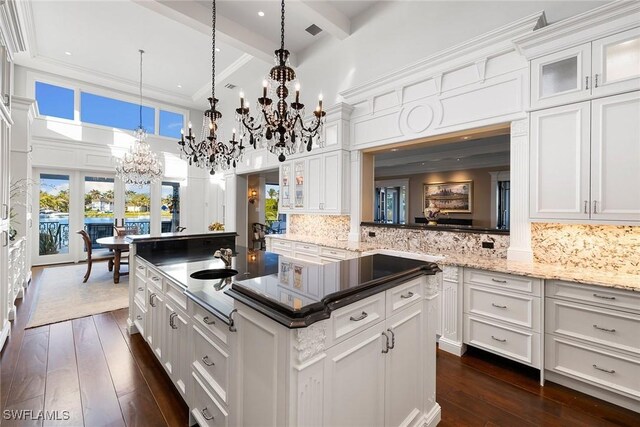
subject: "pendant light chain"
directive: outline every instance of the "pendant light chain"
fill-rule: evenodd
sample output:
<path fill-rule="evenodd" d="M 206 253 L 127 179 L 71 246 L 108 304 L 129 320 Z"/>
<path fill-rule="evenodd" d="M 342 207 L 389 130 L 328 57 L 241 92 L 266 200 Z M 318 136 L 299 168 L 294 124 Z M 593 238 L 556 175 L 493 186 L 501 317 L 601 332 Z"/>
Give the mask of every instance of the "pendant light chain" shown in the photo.
<path fill-rule="evenodd" d="M 140 65 L 139 76 L 140 74 L 139 83 L 139 101 L 140 99 L 139 106 L 139 128 L 143 128 L 142 119 L 142 92 L 143 70 L 143 58 L 144 50 L 140 49 L 139 51 L 140 55 Z"/>
<path fill-rule="evenodd" d="M 284 50 L 285 42 L 284 43 L 285 35 L 285 1 L 283 0 L 281 2 L 281 50 Z"/>
<path fill-rule="evenodd" d="M 215 39 L 216 17 L 216 4 L 215 0 L 213 0 L 212 11 L 212 97 L 215 103 Z"/>

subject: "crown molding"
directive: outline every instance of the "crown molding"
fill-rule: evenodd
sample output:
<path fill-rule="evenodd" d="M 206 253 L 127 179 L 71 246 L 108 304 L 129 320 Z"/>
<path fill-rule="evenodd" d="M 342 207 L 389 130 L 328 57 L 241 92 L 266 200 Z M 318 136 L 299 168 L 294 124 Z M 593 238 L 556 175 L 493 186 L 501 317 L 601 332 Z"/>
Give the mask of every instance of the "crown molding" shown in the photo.
<path fill-rule="evenodd" d="M 12 105 L 12 110 L 27 111 L 30 121 L 39 116 L 38 106 L 36 101 L 33 99 L 14 95 L 11 97 Z"/>
<path fill-rule="evenodd" d="M 329 107 L 324 109 L 326 116 L 326 122 L 332 121 L 341 120 L 349 120 L 352 113 L 354 109 L 350 104 L 339 102 Z"/>
<path fill-rule="evenodd" d="M 640 2 L 619 0 L 614 2 L 601 6 L 558 22 L 533 32 L 514 38 L 513 42 L 520 53 L 528 59 L 534 58 L 566 48 L 584 43 L 632 28 L 640 26 Z"/>
<path fill-rule="evenodd" d="M 7 49 L 9 57 L 13 60 L 14 54 L 27 50 L 24 29 L 24 25 L 21 21 L 20 17 L 21 15 L 20 11 L 22 2 L 18 3 L 14 1 L 2 1 L 0 4 L 0 30 L 3 43 Z"/>
<path fill-rule="evenodd" d="M 496 56 L 514 50 L 513 39 L 530 33 L 537 29 L 546 25 L 546 18 L 544 12 L 540 11 L 513 22 L 425 58 L 408 66 L 340 92 L 339 94 L 346 102 L 353 104 L 362 100 L 372 90 L 380 91 L 381 88 L 391 88 L 403 84 L 409 84 L 418 79 L 422 80 L 439 75 L 446 71 L 454 70 L 484 60 L 489 57 Z"/>

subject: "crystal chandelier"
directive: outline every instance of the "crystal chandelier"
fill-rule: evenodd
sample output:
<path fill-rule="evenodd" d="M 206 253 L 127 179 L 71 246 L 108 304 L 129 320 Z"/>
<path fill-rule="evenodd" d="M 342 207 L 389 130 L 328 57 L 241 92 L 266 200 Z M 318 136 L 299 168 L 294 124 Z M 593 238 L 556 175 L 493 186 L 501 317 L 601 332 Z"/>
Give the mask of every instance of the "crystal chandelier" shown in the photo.
<path fill-rule="evenodd" d="M 212 82 L 211 95 L 208 99 L 210 108 L 204 111 L 200 142 L 196 143 L 196 139 L 192 129 L 192 122 L 188 123 L 188 134 L 184 135 L 184 130 L 181 131 L 181 138 L 178 142 L 181 158 L 186 158 L 189 165 L 194 165 L 200 168 L 209 169 L 211 175 L 215 174 L 215 170 L 228 170 L 231 166 L 235 168 L 238 162 L 242 160 L 244 147 L 241 140 L 237 141 L 235 137 L 236 133 L 234 128 L 232 138 L 227 145 L 223 142 L 219 131 L 219 121 L 223 115 L 217 109 L 218 100 L 215 96 L 215 51 L 216 4 L 213 0 L 212 5 Z"/>
<path fill-rule="evenodd" d="M 320 95 L 318 106 L 313 112 L 313 116 L 310 122 L 306 125 L 304 120 L 305 114 L 304 104 L 299 102 L 300 86 L 297 82 L 295 71 L 290 67 L 289 60 L 290 52 L 284 48 L 285 1 L 281 0 L 281 48 L 275 51 L 275 65 L 270 71 L 268 78 L 263 83 L 263 90 L 262 97 L 258 98 L 258 118 L 251 117 L 249 104 L 244 102 L 244 94 L 240 94 L 240 107 L 236 109 L 236 115 L 241 131 L 241 139 L 248 139 L 249 144 L 256 148 L 259 144 L 278 156 L 279 161 L 284 162 L 287 155 L 295 154 L 304 150 L 311 151 L 314 137 L 320 147 L 324 145 L 322 128 L 323 128 L 325 113 L 322 109 L 322 95 Z M 295 87 L 295 102 L 288 105 L 286 101 L 291 86 Z M 268 95 L 273 93 L 278 97 L 276 104 Z"/>
<path fill-rule="evenodd" d="M 140 97 L 139 110 L 139 125 L 134 132 L 135 141 L 122 158 L 118 160 L 116 168 L 116 175 L 126 184 L 132 184 L 140 186 L 156 182 L 162 177 L 163 173 L 162 166 L 155 153 L 151 150 L 149 145 L 146 141 L 147 134 L 142 123 L 142 58 L 144 51 L 139 49 L 140 55 L 140 76 L 139 93 Z"/>

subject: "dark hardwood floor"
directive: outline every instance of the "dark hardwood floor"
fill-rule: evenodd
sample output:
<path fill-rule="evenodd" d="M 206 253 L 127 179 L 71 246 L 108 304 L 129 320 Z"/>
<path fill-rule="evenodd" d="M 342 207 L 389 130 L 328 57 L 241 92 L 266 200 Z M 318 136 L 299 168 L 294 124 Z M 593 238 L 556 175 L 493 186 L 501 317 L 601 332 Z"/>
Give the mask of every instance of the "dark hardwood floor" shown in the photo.
<path fill-rule="evenodd" d="M 13 323 L 12 334 L 0 357 L 0 406 L 3 426 L 21 425 L 52 426 L 186 426 L 188 418 L 188 408 L 140 335 L 129 336 L 126 330 L 127 309 L 25 330 L 38 289 L 41 269 L 34 269 L 34 279 L 23 300 L 19 302 L 17 318 Z M 543 387 L 538 386 L 538 372 L 502 358 L 472 348 L 464 357 L 460 358 L 441 351 L 437 355 L 437 400 L 442 408 L 442 426 L 640 426 L 640 414 L 616 406 L 549 382 Z M 68 411 L 68 420 L 17 421 L 5 419 L 6 410 L 59 411 Z"/>

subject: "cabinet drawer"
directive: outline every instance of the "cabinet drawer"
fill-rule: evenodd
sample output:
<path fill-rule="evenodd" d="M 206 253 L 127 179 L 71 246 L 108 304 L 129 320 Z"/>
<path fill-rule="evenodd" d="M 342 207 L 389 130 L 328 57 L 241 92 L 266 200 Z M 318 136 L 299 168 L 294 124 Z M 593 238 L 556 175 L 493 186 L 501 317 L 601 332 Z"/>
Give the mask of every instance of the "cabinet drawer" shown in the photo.
<path fill-rule="evenodd" d="M 334 248 L 326 247 L 320 247 L 320 255 L 325 258 L 329 258 L 339 260 L 343 260 L 348 258 L 348 254 L 347 251 Z"/>
<path fill-rule="evenodd" d="M 575 342 L 550 335 L 546 335 L 545 358 L 545 367 L 556 372 L 619 392 L 640 400 L 640 359 L 635 357 L 628 357 Z"/>
<path fill-rule="evenodd" d="M 271 245 L 274 250 L 276 249 L 281 250 L 291 251 L 293 248 L 293 243 L 289 241 L 285 241 L 277 239 L 271 238 Z"/>
<path fill-rule="evenodd" d="M 546 282 L 545 291 L 547 297 L 564 298 L 588 303 L 610 308 L 614 308 L 624 310 L 640 313 L 640 294 L 637 295 L 632 292 L 626 292 L 604 287 L 583 285 L 564 282 L 560 281 L 550 280 Z"/>
<path fill-rule="evenodd" d="M 146 265 L 141 262 L 139 257 L 136 257 L 136 274 L 140 274 L 142 277 L 146 277 L 147 273 L 147 269 Z"/>
<path fill-rule="evenodd" d="M 464 312 L 469 314 L 480 315 L 510 323 L 514 325 L 531 329 L 536 332 L 540 332 L 540 306 L 541 302 L 540 298 L 528 295 L 513 293 L 506 293 L 498 289 L 468 284 L 464 284 Z"/>
<path fill-rule="evenodd" d="M 218 317 L 210 313 L 195 302 L 190 302 L 191 312 L 194 325 L 200 325 L 204 330 L 209 332 L 219 339 L 223 344 L 228 345 L 228 325 Z"/>
<path fill-rule="evenodd" d="M 351 336 L 352 336 L 385 318 L 385 293 L 382 292 L 337 310 L 331 315 L 332 323 L 332 336 L 335 342 L 339 342 Z"/>
<path fill-rule="evenodd" d="M 540 367 L 539 353 L 540 343 L 540 334 L 497 324 L 465 314 L 464 335 L 464 343 L 478 347 L 535 367 Z"/>
<path fill-rule="evenodd" d="M 218 427 L 228 426 L 228 414 L 221 404 L 218 403 L 212 394 L 203 383 L 203 381 L 197 373 L 192 372 L 193 380 L 193 400 L 191 413 L 200 427 Z"/>
<path fill-rule="evenodd" d="M 141 336 L 145 337 L 144 333 L 146 325 L 145 321 L 146 317 L 146 311 L 143 307 L 138 301 L 134 301 L 133 313 L 132 320 L 141 335 Z"/>
<path fill-rule="evenodd" d="M 294 248 L 296 252 L 296 254 L 301 253 L 316 255 L 319 253 L 319 249 L 317 245 L 306 243 L 297 242 L 294 244 Z"/>
<path fill-rule="evenodd" d="M 135 286 L 135 292 L 134 296 L 136 301 L 138 301 L 144 306 L 146 306 L 146 286 L 145 282 L 140 280 L 136 277 Z"/>
<path fill-rule="evenodd" d="M 294 258 L 297 259 L 302 260 L 307 262 L 320 264 L 323 262 L 322 261 L 317 254 L 309 254 L 305 252 L 296 251 Z"/>
<path fill-rule="evenodd" d="M 188 298 L 184 292 L 184 289 L 179 285 L 169 280 L 165 280 L 166 297 L 171 300 L 183 310 L 186 312 L 187 308 L 187 300 Z"/>
<path fill-rule="evenodd" d="M 640 355 L 640 315 L 632 314 L 565 301 L 547 298 L 547 311 L 545 332 L 579 339 L 600 344 L 604 346 L 631 352 Z"/>
<path fill-rule="evenodd" d="M 423 291 L 424 290 L 422 277 L 412 280 L 407 283 L 400 285 L 386 291 L 385 299 L 386 301 L 386 317 L 389 317 L 397 312 L 406 306 L 423 299 L 424 296 Z"/>
<path fill-rule="evenodd" d="M 160 289 L 164 292 L 163 280 L 160 274 L 155 272 L 151 269 L 147 269 L 147 284 L 152 284 L 156 287 Z"/>
<path fill-rule="evenodd" d="M 224 402 L 228 404 L 227 396 L 229 381 L 229 353 L 219 345 L 202 330 L 198 326 L 194 325 L 193 344 L 193 359 L 192 364 L 194 369 L 200 373 L 205 381 L 210 387 L 219 397 Z"/>
<path fill-rule="evenodd" d="M 483 270 L 468 269 L 464 268 L 464 282 L 474 284 L 491 286 L 497 288 L 529 293 L 537 296 L 541 296 L 541 290 L 540 279 L 501 273 L 492 272 Z"/>

